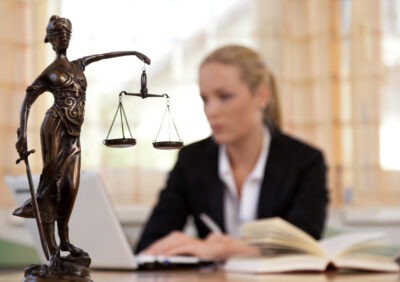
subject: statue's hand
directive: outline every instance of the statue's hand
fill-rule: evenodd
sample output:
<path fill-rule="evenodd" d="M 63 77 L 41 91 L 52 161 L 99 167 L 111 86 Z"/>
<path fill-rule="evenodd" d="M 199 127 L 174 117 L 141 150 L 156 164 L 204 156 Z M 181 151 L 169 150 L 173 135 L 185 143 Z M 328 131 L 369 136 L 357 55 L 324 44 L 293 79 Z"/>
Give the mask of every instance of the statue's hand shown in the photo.
<path fill-rule="evenodd" d="M 26 136 L 23 135 L 25 134 L 21 134 L 21 132 L 19 128 L 18 129 L 17 131 L 18 139 L 15 146 L 16 146 L 16 149 L 19 154 L 19 156 L 23 159 L 27 152 L 27 140 Z"/>

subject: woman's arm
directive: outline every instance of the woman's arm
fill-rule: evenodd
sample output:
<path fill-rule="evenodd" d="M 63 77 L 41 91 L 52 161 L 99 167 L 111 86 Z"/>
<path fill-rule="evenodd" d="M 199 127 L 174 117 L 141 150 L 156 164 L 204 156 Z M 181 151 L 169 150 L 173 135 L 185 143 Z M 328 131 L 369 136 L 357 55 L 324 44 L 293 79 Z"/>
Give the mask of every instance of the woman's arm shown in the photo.
<path fill-rule="evenodd" d="M 116 52 L 112 52 L 101 54 L 92 55 L 81 58 L 82 63 L 84 67 L 94 62 L 100 61 L 101 60 L 119 57 L 124 56 L 135 56 L 145 63 L 150 65 L 151 61 L 146 55 L 136 51 L 118 51 Z"/>
<path fill-rule="evenodd" d="M 178 159 L 174 167 L 170 173 L 165 188 L 160 193 L 158 201 L 145 225 L 136 249 L 136 253 L 140 252 L 156 241 L 174 231 L 181 230 L 184 228 L 189 214 L 189 209 L 187 200 L 184 194 L 184 189 L 187 189 L 186 173 L 185 166 L 182 162 L 181 154 L 179 154 Z"/>

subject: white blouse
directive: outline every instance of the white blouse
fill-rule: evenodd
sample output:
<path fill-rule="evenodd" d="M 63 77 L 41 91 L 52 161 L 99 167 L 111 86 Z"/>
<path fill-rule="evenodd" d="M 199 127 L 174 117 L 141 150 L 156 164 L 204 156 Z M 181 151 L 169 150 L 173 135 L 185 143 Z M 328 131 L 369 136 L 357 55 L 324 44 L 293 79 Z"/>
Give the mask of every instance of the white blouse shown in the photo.
<path fill-rule="evenodd" d="M 239 236 L 239 226 L 245 222 L 256 219 L 259 195 L 261 186 L 263 180 L 266 162 L 269 151 L 271 136 L 269 130 L 264 129 L 263 146 L 255 166 L 246 178 L 241 191 L 241 197 L 239 198 L 233 176 L 225 146 L 221 145 L 219 148 L 219 159 L 218 168 L 219 176 L 225 185 L 224 202 L 224 216 L 226 231 L 226 233 L 232 236 Z"/>

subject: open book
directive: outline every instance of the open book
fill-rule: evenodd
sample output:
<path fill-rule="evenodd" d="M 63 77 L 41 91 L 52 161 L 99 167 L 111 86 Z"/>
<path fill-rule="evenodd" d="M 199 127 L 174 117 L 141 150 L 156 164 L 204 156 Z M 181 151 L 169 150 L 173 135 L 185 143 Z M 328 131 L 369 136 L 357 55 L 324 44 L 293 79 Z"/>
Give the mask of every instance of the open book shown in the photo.
<path fill-rule="evenodd" d="M 298 228 L 280 218 L 277 217 L 273 218 L 265 219 L 250 222 L 243 225 L 240 230 L 241 236 L 247 240 L 252 245 L 259 247 L 261 252 L 261 256 L 251 257 L 234 257 L 226 261 L 224 268 L 226 271 L 237 272 L 260 273 L 267 273 L 297 271 L 324 271 L 331 267 L 341 269 L 351 269 L 388 272 L 397 272 L 399 268 L 390 252 L 386 253 L 382 250 L 390 250 L 390 246 L 381 240 L 384 234 L 380 233 L 348 233 L 317 241 L 309 235 Z"/>

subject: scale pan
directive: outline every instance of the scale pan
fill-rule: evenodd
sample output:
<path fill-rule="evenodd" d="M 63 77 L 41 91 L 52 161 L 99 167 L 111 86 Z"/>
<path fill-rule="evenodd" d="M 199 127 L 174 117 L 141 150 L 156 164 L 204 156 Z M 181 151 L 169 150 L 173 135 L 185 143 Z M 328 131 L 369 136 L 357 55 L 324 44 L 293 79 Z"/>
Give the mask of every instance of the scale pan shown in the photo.
<path fill-rule="evenodd" d="M 136 140 L 132 138 L 119 138 L 117 139 L 107 139 L 103 140 L 103 144 L 109 147 L 118 148 L 123 148 L 130 147 L 136 145 Z"/>
<path fill-rule="evenodd" d="M 157 149 L 178 149 L 184 146 L 182 141 L 154 141 L 153 143 L 153 147 Z"/>

